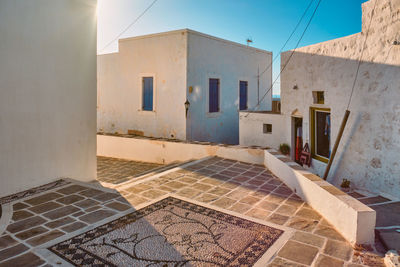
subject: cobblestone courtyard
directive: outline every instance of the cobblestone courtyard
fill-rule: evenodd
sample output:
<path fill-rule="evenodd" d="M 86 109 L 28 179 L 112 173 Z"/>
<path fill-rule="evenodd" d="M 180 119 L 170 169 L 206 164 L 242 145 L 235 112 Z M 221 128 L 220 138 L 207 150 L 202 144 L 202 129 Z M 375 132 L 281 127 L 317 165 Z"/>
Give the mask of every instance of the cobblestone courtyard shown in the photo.
<path fill-rule="evenodd" d="M 104 182 L 115 184 L 119 184 L 139 176 L 144 175 L 154 170 L 157 170 L 165 165 L 159 164 L 142 162 L 106 157 L 97 156 L 97 180 Z"/>
<path fill-rule="evenodd" d="M 63 264 L 69 266 L 45 248 L 82 233 L 148 205 L 154 201 L 171 195 L 184 198 L 240 216 L 257 220 L 292 233 L 268 266 L 346 266 L 350 267 L 369 266 L 384 266 L 382 260 L 374 248 L 366 247 L 353 248 L 316 212 L 305 203 L 276 177 L 262 166 L 249 164 L 220 158 L 211 158 L 200 162 L 171 170 L 139 181 L 133 181 L 117 187 L 117 191 L 101 187 L 97 184 L 82 184 L 70 180 L 59 186 L 31 196 L 24 195 L 19 198 L 13 198 L 11 202 L 3 204 L 2 227 L 0 241 L 0 266 L 39 266 Z M 110 168 L 118 169 L 113 163 Z M 105 162 L 103 168 L 108 169 Z"/>

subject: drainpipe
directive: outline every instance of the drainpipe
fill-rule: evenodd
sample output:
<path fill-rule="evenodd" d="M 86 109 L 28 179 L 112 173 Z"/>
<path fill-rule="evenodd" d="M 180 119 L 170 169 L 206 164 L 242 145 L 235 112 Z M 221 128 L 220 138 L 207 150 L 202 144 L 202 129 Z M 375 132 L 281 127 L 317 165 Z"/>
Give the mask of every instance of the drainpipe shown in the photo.
<path fill-rule="evenodd" d="M 329 172 L 337 150 L 339 144 L 345 127 L 349 116 L 350 115 L 350 111 L 348 110 L 346 110 L 342 121 L 341 126 L 339 131 L 333 148 L 332 153 L 329 159 L 329 161 L 324 174 L 323 179 L 326 180 L 328 176 Z"/>

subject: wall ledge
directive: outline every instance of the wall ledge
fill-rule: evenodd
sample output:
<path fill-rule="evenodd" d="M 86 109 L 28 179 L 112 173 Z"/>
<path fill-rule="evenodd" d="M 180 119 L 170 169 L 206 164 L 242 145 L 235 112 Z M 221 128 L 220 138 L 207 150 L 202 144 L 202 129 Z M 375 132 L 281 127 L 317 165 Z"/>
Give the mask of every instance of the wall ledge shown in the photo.
<path fill-rule="evenodd" d="M 308 204 L 319 213 L 331 224 L 352 244 L 374 244 L 374 233 L 376 218 L 376 212 L 372 209 L 329 183 L 318 176 L 306 170 L 292 161 L 288 158 L 277 155 L 277 151 L 273 149 L 265 150 L 264 165 L 273 173 L 295 192 Z"/>
<path fill-rule="evenodd" d="M 205 142 L 189 142 L 178 140 L 172 140 L 160 138 L 151 138 L 120 135 L 109 135 L 97 134 L 97 155 L 102 156 L 120 158 L 131 160 L 156 163 L 167 164 L 179 161 L 182 162 L 195 159 L 199 159 L 211 156 L 216 156 L 249 163 L 264 164 L 264 149 L 260 147 L 249 147 L 234 145 L 217 144 Z"/>

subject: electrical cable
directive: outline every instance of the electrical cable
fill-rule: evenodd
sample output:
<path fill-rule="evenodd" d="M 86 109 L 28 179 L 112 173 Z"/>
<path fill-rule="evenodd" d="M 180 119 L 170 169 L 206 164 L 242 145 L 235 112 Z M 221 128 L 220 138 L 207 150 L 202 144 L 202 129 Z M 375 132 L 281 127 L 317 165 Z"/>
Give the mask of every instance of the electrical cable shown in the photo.
<path fill-rule="evenodd" d="M 282 68 L 278 75 L 274 81 L 271 86 L 263 96 L 258 102 L 256 106 L 253 108 L 255 109 L 257 108 L 266 96 L 268 93 L 273 87 L 273 86 L 278 79 L 279 79 L 281 74 L 285 69 L 289 62 L 299 45 L 304 36 L 314 17 L 322 0 L 319 0 L 305 28 L 296 45 L 294 49 L 292 50 L 290 55 L 284 66 Z M 247 117 L 251 112 L 248 111 L 245 117 Z"/>
<path fill-rule="evenodd" d="M 142 13 L 125 28 L 118 36 L 108 43 L 107 44 L 107 45 L 102 48 L 99 53 L 103 52 L 107 47 L 117 40 L 128 30 L 146 13 L 158 0 L 154 0 Z"/>
<path fill-rule="evenodd" d="M 301 17 L 294 29 L 284 44 L 281 48 L 280 50 L 274 58 L 270 65 L 263 71 L 258 75 L 258 77 L 265 73 L 273 64 L 280 55 L 280 54 L 286 46 L 287 44 L 290 40 L 294 34 L 297 30 L 305 16 L 311 6 L 314 1 L 315 0 L 311 0 L 309 4 L 304 12 Z"/>
<path fill-rule="evenodd" d="M 348 110 L 351 102 L 352 97 L 357 80 L 361 64 L 361 62 L 365 49 L 366 42 L 368 38 L 370 29 L 375 12 L 376 5 L 378 1 L 379 0 L 375 0 L 374 8 L 373 9 L 371 13 L 371 17 L 370 21 L 366 35 L 363 45 L 359 60 L 358 59 L 358 63 L 354 81 L 353 82 L 352 88 L 347 107 L 346 109 Z"/>

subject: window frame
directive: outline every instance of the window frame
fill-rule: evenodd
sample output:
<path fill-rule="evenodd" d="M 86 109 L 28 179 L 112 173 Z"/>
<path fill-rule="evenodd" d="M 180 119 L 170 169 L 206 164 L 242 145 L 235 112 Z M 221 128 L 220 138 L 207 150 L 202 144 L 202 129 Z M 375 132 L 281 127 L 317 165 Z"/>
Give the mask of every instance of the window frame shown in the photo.
<path fill-rule="evenodd" d="M 317 143 L 316 136 L 316 112 L 322 112 L 327 113 L 331 115 L 331 110 L 332 109 L 328 108 L 310 107 L 310 127 L 311 139 L 310 137 L 311 143 L 311 152 L 312 158 L 313 158 L 322 162 L 327 163 L 328 163 L 329 159 L 316 153 L 317 149 L 316 144 Z M 330 139 L 329 148 L 330 149 L 331 147 L 331 141 Z M 331 126 L 330 131 L 332 130 L 332 126 Z M 331 132 L 330 135 L 332 137 Z M 331 124 L 332 125 L 332 121 Z"/>
<path fill-rule="evenodd" d="M 323 105 L 325 104 L 325 91 L 312 91 L 313 101 L 314 104 Z"/>
<path fill-rule="evenodd" d="M 248 88 L 249 88 L 248 84 L 249 84 L 247 80 L 239 80 L 239 111 L 249 110 L 248 109 L 248 103 L 249 95 L 248 91 L 249 92 Z M 246 104 L 244 109 L 241 109 L 241 84 L 242 82 L 246 84 Z"/>
<path fill-rule="evenodd" d="M 217 114 L 221 112 L 221 79 L 218 77 L 208 77 L 208 82 L 207 99 L 207 104 L 208 102 L 207 109 L 207 113 L 210 114 Z M 217 111 L 210 111 L 211 106 L 210 105 L 210 91 L 211 89 L 210 84 L 211 80 L 217 80 L 218 97 L 217 106 Z"/>
<path fill-rule="evenodd" d="M 272 124 L 270 123 L 263 123 L 263 134 L 272 134 Z M 268 131 L 268 128 L 270 128 L 270 131 Z"/>
<path fill-rule="evenodd" d="M 156 98 L 157 94 L 156 87 L 156 75 L 153 73 L 142 73 L 139 75 L 139 79 L 140 93 L 139 100 L 140 98 L 140 105 L 138 111 L 141 113 L 148 114 L 155 113 L 156 111 Z M 152 106 L 152 110 L 147 110 L 143 109 L 144 102 L 144 78 L 152 78 L 153 80 L 153 93 Z"/>

